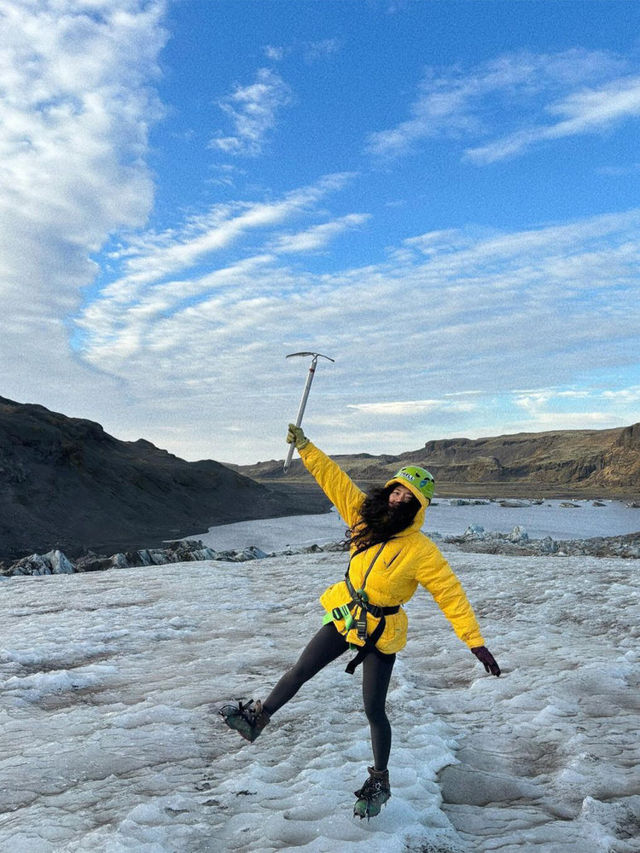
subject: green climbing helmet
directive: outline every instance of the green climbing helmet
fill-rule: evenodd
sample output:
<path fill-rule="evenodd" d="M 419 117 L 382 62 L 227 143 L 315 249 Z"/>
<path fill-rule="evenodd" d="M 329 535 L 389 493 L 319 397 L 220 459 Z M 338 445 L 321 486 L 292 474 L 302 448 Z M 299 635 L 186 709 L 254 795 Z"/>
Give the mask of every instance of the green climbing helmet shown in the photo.
<path fill-rule="evenodd" d="M 435 486 L 435 482 L 433 477 L 429 471 L 419 466 L 407 466 L 400 469 L 394 477 L 388 483 L 397 482 L 408 487 L 412 491 L 417 491 L 431 502 L 434 494 Z"/>

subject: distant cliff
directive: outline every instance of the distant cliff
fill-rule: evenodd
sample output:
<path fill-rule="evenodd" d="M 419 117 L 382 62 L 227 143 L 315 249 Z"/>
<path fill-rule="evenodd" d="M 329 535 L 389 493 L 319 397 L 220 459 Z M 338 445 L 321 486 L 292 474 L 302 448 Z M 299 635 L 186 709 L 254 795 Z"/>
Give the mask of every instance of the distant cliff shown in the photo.
<path fill-rule="evenodd" d="M 413 463 L 428 468 L 436 478 L 436 494 L 445 495 L 508 496 L 528 495 L 640 498 L 640 423 L 627 427 L 605 430 L 573 430 L 515 434 L 474 440 L 462 438 L 427 441 L 421 449 L 396 455 L 337 455 L 332 457 L 361 485 L 387 480 L 403 465 Z M 282 462 L 270 461 L 236 469 L 262 482 L 277 482 L 282 476 Z M 307 479 L 300 462 L 297 458 L 290 471 L 289 480 Z"/>
<path fill-rule="evenodd" d="M 158 545 L 164 540 L 203 533 L 213 524 L 323 510 L 328 505 L 320 496 L 289 488 L 282 490 L 260 484 L 214 461 L 187 462 L 145 441 L 123 442 L 107 434 L 98 423 L 64 416 L 38 405 L 20 404 L 0 397 L 0 560 L 15 559 L 29 553 L 59 548 L 74 557 L 88 549 L 105 552 Z"/>

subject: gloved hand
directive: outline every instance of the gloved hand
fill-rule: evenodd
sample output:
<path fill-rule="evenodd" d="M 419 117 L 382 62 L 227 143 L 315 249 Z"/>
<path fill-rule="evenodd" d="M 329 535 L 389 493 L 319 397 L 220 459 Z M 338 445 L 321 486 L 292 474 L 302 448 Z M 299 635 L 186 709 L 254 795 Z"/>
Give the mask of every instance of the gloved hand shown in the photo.
<path fill-rule="evenodd" d="M 488 649 L 484 646 L 476 647 L 471 649 L 472 652 L 484 666 L 487 673 L 491 673 L 499 678 L 501 671 L 495 659 Z"/>
<path fill-rule="evenodd" d="M 305 435 L 302 428 L 293 424 L 288 425 L 287 443 L 294 444 L 298 451 L 304 448 L 309 443 L 309 439 Z"/>

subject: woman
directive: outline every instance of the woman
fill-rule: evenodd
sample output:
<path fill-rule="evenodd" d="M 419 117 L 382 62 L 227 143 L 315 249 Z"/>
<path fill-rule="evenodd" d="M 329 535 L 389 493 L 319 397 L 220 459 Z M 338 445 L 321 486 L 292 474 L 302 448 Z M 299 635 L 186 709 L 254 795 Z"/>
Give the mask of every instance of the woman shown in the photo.
<path fill-rule="evenodd" d="M 362 818 L 375 816 L 391 795 L 387 765 L 391 746 L 391 728 L 385 711 L 386 697 L 396 653 L 407 644 L 407 617 L 402 605 L 411 598 L 420 583 L 432 594 L 458 636 L 493 675 L 500 676 L 500 667 L 485 646 L 475 616 L 458 579 L 434 543 L 420 532 L 426 511 L 434 492 L 434 479 L 428 471 L 416 466 L 404 467 L 382 487 L 364 494 L 338 465 L 311 443 L 300 428 L 290 424 L 287 441 L 294 444 L 305 464 L 349 527 L 350 563 L 344 580 L 326 589 L 320 600 L 326 611 L 322 627 L 306 646 L 295 665 L 281 678 L 264 702 L 224 706 L 220 711 L 226 723 L 249 741 L 254 741 L 275 714 L 308 680 L 351 647 L 358 652 L 345 671 L 351 673 L 362 662 L 364 708 L 370 727 L 373 756 L 368 778 L 356 794 L 354 814 Z"/>

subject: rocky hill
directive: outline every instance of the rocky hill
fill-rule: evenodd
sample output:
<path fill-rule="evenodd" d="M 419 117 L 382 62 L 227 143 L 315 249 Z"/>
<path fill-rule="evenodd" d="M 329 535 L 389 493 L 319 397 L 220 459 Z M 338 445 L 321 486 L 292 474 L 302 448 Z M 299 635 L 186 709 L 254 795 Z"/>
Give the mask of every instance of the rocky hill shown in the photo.
<path fill-rule="evenodd" d="M 529 496 L 640 498 L 640 422 L 628 427 L 604 430 L 577 430 L 524 433 L 472 440 L 463 438 L 427 441 L 422 448 L 397 455 L 334 455 L 335 460 L 363 487 L 389 478 L 403 465 L 413 463 L 428 468 L 436 478 L 436 494 L 487 497 Z M 278 482 L 282 477 L 282 462 L 270 461 L 236 469 L 262 482 Z M 308 477 L 297 457 L 286 478 L 290 482 L 308 482 Z"/>
<path fill-rule="evenodd" d="M 98 423 L 64 416 L 37 405 L 19 403 L 0 397 L 0 560 L 16 559 L 29 553 L 59 548 L 72 557 L 89 550 L 103 552 L 159 545 L 164 540 L 202 533 L 214 524 L 307 512 L 319 512 L 326 508 L 326 501 L 315 493 L 260 484 L 214 461 L 187 462 L 145 441 L 123 442 L 107 434 Z"/>

